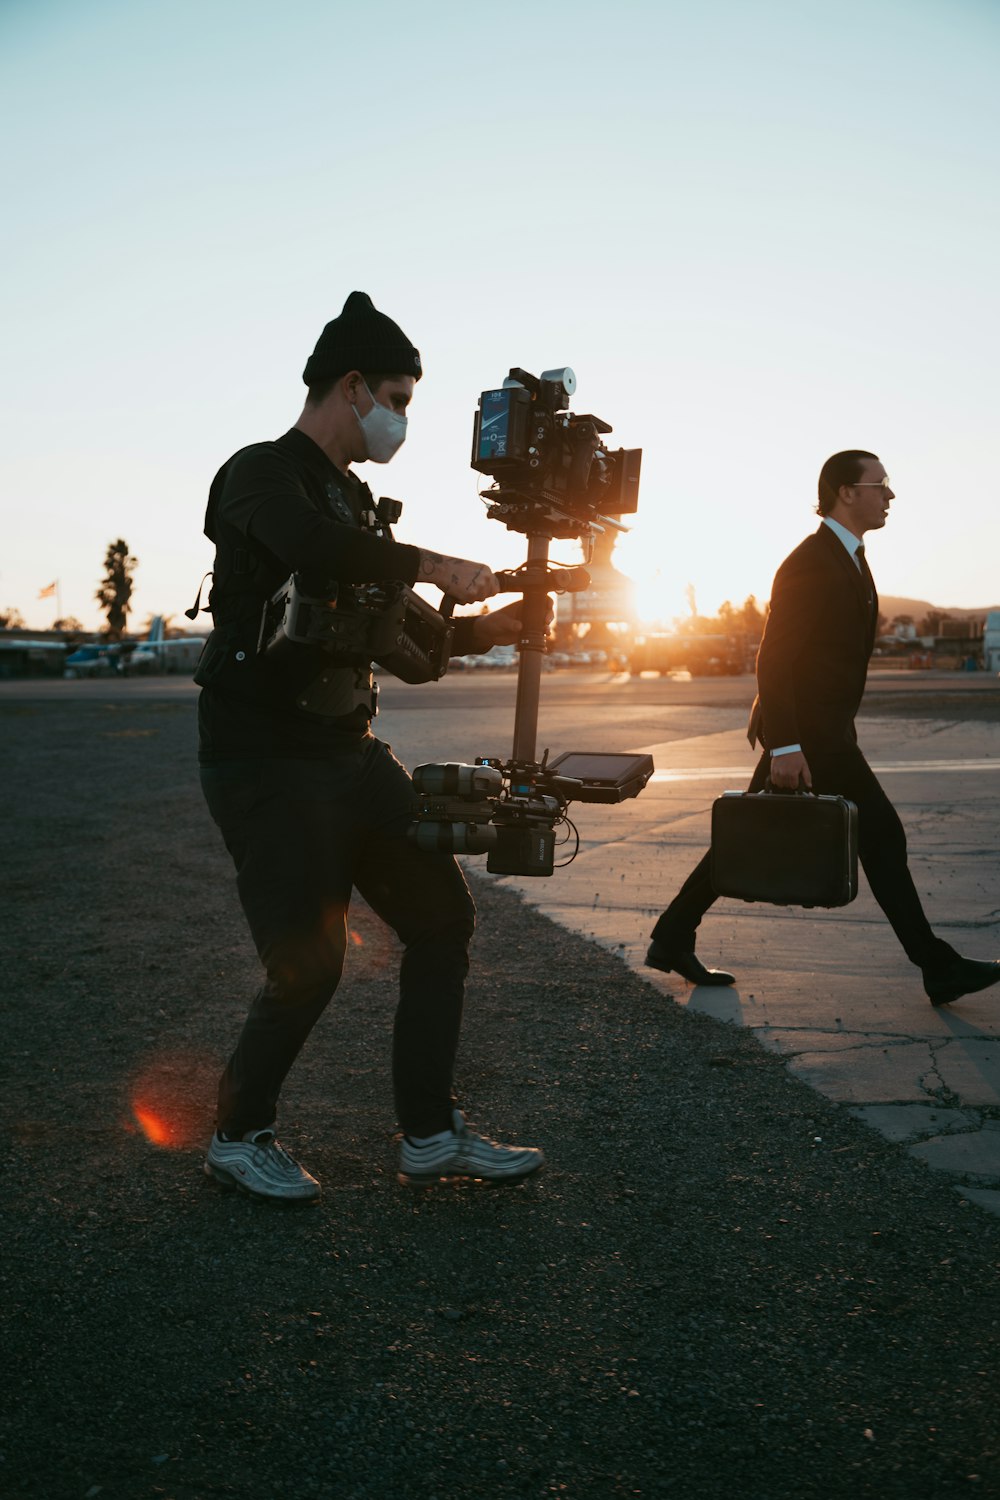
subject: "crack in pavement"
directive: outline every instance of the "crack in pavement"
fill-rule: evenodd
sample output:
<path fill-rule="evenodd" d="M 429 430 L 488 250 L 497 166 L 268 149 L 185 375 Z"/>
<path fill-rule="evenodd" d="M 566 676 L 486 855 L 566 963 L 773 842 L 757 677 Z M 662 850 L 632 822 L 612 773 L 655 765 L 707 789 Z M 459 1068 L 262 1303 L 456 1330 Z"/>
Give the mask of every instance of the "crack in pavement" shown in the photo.
<path fill-rule="evenodd" d="M 830 1036 L 845 1039 L 855 1037 L 872 1038 L 872 1041 L 863 1041 L 848 1047 L 836 1049 L 843 1052 L 854 1050 L 855 1045 L 860 1049 L 879 1046 L 886 1042 L 892 1044 L 915 1043 L 926 1042 L 931 1045 L 937 1042 L 945 1046 L 956 1038 L 940 1038 L 930 1035 L 915 1034 L 911 1032 L 899 1033 L 871 1033 L 847 1031 L 821 1027 L 798 1027 L 767 1023 L 761 1026 L 750 1027 L 754 1032 L 791 1033 L 800 1031 L 814 1037 Z M 802 1050 L 816 1050 L 810 1047 Z"/>
<path fill-rule="evenodd" d="M 918 1076 L 917 1085 L 944 1107 L 946 1096 L 952 1097 L 951 1091 L 947 1089 L 938 1067 L 938 1052 L 941 1046 L 947 1046 L 950 1039 L 945 1039 L 939 1043 L 930 1042 L 931 1066 L 925 1073 Z M 936 1079 L 936 1084 L 930 1081 Z"/>

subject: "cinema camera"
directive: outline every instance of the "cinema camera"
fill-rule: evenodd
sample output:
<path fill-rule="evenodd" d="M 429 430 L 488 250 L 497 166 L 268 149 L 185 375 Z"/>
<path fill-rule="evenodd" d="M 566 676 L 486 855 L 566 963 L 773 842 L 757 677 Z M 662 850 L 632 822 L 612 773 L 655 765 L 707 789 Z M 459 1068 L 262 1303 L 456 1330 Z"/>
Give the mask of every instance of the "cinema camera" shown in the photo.
<path fill-rule="evenodd" d="M 611 517 L 636 513 L 642 450 L 605 450 L 601 438 L 613 428 L 593 415 L 577 416 L 565 409 L 576 388 L 576 374 L 568 368 L 545 371 L 540 378 L 514 367 L 500 389 L 482 393 L 475 418 L 471 464 L 474 470 L 495 477 L 497 486 L 486 494 L 489 518 L 503 521 L 507 527 L 530 535 L 541 527 L 550 538 L 592 536 L 606 527 L 628 530 Z"/>
<path fill-rule="evenodd" d="M 555 871 L 555 848 L 576 840 L 564 864 L 575 858 L 580 839 L 566 809 L 571 801 L 617 803 L 638 795 L 654 772 L 651 756 L 575 751 L 536 761 L 537 722 L 549 592 L 575 592 L 590 586 L 585 568 L 551 568 L 548 547 L 553 538 L 582 540 L 588 562 L 595 537 L 607 527 L 627 531 L 615 517 L 636 512 L 642 450 L 608 450 L 602 441 L 611 426 L 594 416 L 577 416 L 566 409 L 577 384 L 572 369 L 546 370 L 540 378 L 514 367 L 500 389 L 482 393 L 475 419 L 471 467 L 496 481 L 484 494 L 488 516 L 528 538 L 528 558 L 523 567 L 498 576 L 503 586 L 524 596 L 512 758 L 479 757 L 474 763 L 423 764 L 413 774 L 419 802 L 411 834 L 420 848 L 468 854 L 487 852 L 487 870 L 499 874 L 546 877 Z"/>

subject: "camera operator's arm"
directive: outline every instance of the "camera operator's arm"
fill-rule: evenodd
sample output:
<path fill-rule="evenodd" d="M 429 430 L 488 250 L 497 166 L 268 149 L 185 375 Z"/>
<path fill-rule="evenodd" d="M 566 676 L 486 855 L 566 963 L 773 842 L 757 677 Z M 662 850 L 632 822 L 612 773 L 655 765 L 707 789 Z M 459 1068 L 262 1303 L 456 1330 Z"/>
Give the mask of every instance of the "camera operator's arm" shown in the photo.
<path fill-rule="evenodd" d="M 217 521 L 224 520 L 269 552 L 291 572 L 306 571 L 344 584 L 395 581 L 411 584 L 420 581 L 433 583 L 461 603 L 479 602 L 499 592 L 499 582 L 487 564 L 447 556 L 397 542 L 330 519 L 307 495 L 292 460 L 276 446 L 259 446 L 238 455 L 216 480 L 210 500 L 205 532 L 214 540 Z"/>
<path fill-rule="evenodd" d="M 479 602 L 499 592 L 500 585 L 493 571 L 485 564 L 440 554 L 419 548 L 419 564 L 416 581 L 432 584 L 460 603 L 472 603 Z"/>
<path fill-rule="evenodd" d="M 371 533 L 324 518 L 303 496 L 282 496 L 281 500 L 267 501 L 257 509 L 246 531 L 253 540 L 261 543 L 293 572 L 304 570 L 344 583 L 399 581 L 412 584 L 417 574 L 420 549 L 375 536 Z"/>
<path fill-rule="evenodd" d="M 258 445 L 237 455 L 213 482 L 205 531 L 215 541 L 219 524 L 225 522 L 276 558 L 290 573 L 307 570 L 342 583 L 398 581 L 413 584 L 419 563 L 419 550 L 336 521 L 324 514 L 304 491 L 302 479 L 291 457 L 276 445 Z"/>
<path fill-rule="evenodd" d="M 303 570 L 344 583 L 398 581 L 411 584 L 417 581 L 433 583 L 462 603 L 480 602 L 498 592 L 499 584 L 488 565 L 436 553 L 383 538 L 330 519 L 306 496 L 293 461 L 279 449 L 258 447 L 234 458 L 218 499 L 218 515 L 278 558 L 292 572 Z"/>

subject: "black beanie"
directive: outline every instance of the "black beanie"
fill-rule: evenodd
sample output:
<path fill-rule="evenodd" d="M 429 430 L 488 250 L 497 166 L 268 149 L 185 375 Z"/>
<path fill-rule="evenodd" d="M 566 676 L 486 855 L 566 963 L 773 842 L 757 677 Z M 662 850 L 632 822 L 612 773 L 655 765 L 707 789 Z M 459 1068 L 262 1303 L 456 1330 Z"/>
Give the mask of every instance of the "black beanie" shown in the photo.
<path fill-rule="evenodd" d="M 337 378 L 353 370 L 391 375 L 413 375 L 418 381 L 422 373 L 419 353 L 396 323 L 376 309 L 367 293 L 354 291 L 349 296 L 339 317 L 326 325 L 303 372 L 303 381 L 309 386 Z"/>

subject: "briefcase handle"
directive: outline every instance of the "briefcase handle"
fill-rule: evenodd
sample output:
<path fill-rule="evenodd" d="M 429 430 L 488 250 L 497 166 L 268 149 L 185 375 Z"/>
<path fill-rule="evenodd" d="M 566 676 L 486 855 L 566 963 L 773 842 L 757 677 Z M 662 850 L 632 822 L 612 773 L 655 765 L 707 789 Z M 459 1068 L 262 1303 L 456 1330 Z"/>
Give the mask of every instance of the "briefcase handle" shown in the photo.
<path fill-rule="evenodd" d="M 819 795 L 812 790 L 801 786 L 796 789 L 775 787 L 772 783 L 769 775 L 765 781 L 762 794 L 783 797 L 815 797 Z"/>

